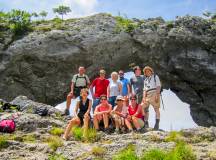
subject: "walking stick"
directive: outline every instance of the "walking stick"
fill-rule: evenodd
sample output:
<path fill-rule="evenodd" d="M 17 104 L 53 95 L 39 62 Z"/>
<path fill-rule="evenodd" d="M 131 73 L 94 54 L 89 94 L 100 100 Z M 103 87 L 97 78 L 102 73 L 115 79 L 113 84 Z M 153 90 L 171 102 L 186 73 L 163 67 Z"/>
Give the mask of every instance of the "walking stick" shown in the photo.
<path fill-rule="evenodd" d="M 160 94 L 162 104 L 163 108 L 163 110 L 165 110 L 164 103 L 163 101 L 162 94 Z"/>

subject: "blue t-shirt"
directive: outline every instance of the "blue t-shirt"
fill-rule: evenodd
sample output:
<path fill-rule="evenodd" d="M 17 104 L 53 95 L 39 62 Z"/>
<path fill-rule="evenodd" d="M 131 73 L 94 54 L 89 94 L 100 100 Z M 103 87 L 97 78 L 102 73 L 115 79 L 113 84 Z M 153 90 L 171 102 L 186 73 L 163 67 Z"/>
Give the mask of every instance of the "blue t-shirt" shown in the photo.
<path fill-rule="evenodd" d="M 122 84 L 122 96 L 127 96 L 128 94 L 128 90 L 127 85 L 129 84 L 129 80 L 125 78 L 121 79 L 120 80 Z"/>

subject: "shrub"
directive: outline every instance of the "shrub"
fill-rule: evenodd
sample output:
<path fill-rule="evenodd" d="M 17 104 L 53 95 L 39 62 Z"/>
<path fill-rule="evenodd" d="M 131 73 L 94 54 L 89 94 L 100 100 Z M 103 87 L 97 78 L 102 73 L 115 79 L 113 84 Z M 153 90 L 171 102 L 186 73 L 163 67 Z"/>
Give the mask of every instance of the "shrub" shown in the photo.
<path fill-rule="evenodd" d="M 63 146 L 63 141 L 61 140 L 62 139 L 56 136 L 52 136 L 47 139 L 47 140 L 49 147 L 55 151 L 58 149 L 56 148 Z"/>
<path fill-rule="evenodd" d="M 22 140 L 25 142 L 35 143 L 36 141 L 36 136 L 33 134 L 29 134 L 24 136 L 23 135 Z"/>
<path fill-rule="evenodd" d="M 128 159 L 133 160 L 137 160 L 139 159 L 135 152 L 135 146 L 130 144 L 131 145 L 129 145 L 124 149 L 122 150 L 113 157 L 113 160 L 123 160 Z"/>
<path fill-rule="evenodd" d="M 53 155 L 49 155 L 48 160 L 67 160 L 67 158 L 66 158 L 61 154 L 55 154 Z"/>
<path fill-rule="evenodd" d="M 78 127 L 73 127 L 72 130 L 72 134 L 75 139 L 76 140 L 77 140 L 81 141 L 82 139 L 83 133 L 82 128 Z"/>
<path fill-rule="evenodd" d="M 175 131 L 171 131 L 167 137 L 165 137 L 165 141 L 168 142 L 177 142 L 182 141 L 182 133 L 180 132 Z"/>
<path fill-rule="evenodd" d="M 96 156 L 102 156 L 106 153 L 106 149 L 98 146 L 96 146 L 92 148 L 91 153 Z"/>
<path fill-rule="evenodd" d="M 3 136 L 0 136 L 0 150 L 4 148 L 7 148 L 8 147 L 8 143 L 7 139 Z"/>
<path fill-rule="evenodd" d="M 64 130 L 62 128 L 54 127 L 48 132 L 53 135 L 62 136 L 60 135 L 64 133 Z"/>
<path fill-rule="evenodd" d="M 129 33 L 131 33 L 137 26 L 137 24 L 133 23 L 134 22 L 129 19 L 125 18 L 124 18 L 120 16 L 117 16 L 116 19 L 117 24 L 116 25 L 115 31 L 116 33 L 120 33 L 122 31 Z"/>
<path fill-rule="evenodd" d="M 158 149 L 151 149 L 153 150 L 146 151 L 141 158 L 141 160 L 164 160 L 166 156 L 166 152 L 163 151 Z"/>

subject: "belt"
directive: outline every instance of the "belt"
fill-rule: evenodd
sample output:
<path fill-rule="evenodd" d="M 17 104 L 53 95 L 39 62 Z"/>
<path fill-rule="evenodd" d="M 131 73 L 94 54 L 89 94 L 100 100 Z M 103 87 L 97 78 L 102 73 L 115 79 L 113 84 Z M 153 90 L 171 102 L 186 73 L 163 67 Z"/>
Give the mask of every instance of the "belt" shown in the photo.
<path fill-rule="evenodd" d="M 155 88 L 153 88 L 146 91 L 147 92 L 152 91 L 157 89 Z"/>
<path fill-rule="evenodd" d="M 80 87 L 75 86 L 74 88 L 86 88 L 86 86 L 78 86 Z"/>

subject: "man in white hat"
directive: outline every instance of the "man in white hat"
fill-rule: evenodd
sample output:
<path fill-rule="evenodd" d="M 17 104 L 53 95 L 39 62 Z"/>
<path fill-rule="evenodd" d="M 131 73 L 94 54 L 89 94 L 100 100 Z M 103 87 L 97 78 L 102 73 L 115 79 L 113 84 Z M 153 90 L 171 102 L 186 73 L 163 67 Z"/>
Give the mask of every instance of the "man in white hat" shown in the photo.
<path fill-rule="evenodd" d="M 154 127 L 155 130 L 157 130 L 159 129 L 160 115 L 160 95 L 161 83 L 159 78 L 154 72 L 152 68 L 148 66 L 147 66 L 143 69 L 144 74 L 146 77 L 146 78 L 144 81 L 143 98 L 143 102 L 142 105 L 144 109 L 148 108 L 150 104 L 152 105 L 155 111 L 156 115 L 156 121 Z"/>

